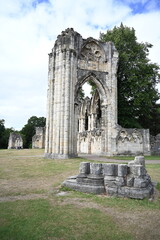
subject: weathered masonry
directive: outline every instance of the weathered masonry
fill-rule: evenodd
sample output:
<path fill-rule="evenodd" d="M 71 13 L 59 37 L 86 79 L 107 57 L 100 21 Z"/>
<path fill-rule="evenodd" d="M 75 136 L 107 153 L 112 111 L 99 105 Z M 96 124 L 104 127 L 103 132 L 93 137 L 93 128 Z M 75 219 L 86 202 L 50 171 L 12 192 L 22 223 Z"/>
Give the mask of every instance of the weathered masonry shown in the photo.
<path fill-rule="evenodd" d="M 54 158 L 67 158 L 77 156 L 77 153 L 86 153 L 104 155 L 131 154 L 150 154 L 149 131 L 142 129 L 125 129 L 117 124 L 117 79 L 116 75 L 117 71 L 118 53 L 113 43 L 109 42 L 104 43 L 91 38 L 85 39 L 71 28 L 64 31 L 58 36 L 53 49 L 49 56 L 48 92 L 48 111 L 46 127 L 45 152 L 45 157 Z M 86 98 L 82 101 L 81 94 L 81 89 L 84 83 L 91 81 L 96 85 L 96 90 L 91 99 Z"/>
<path fill-rule="evenodd" d="M 12 132 L 11 134 L 10 132 L 10 136 L 8 142 L 8 149 L 22 149 L 23 147 L 23 140 L 21 135 L 15 132 Z"/>
<path fill-rule="evenodd" d="M 36 133 L 32 138 L 32 148 L 35 149 L 33 148 L 41 149 L 45 147 L 45 127 L 36 127 Z"/>
<path fill-rule="evenodd" d="M 111 196 L 132 198 L 139 199 L 149 198 L 153 195 L 154 191 L 154 187 L 151 181 L 151 179 L 147 172 L 145 168 L 145 161 L 143 156 L 137 156 L 134 161 L 130 161 L 127 166 L 127 164 L 117 164 L 103 163 L 105 164 L 97 163 L 81 162 L 80 165 L 79 175 L 70 177 L 65 180 L 62 185 L 70 188 L 77 191 L 88 193 L 101 194 L 105 194 Z"/>

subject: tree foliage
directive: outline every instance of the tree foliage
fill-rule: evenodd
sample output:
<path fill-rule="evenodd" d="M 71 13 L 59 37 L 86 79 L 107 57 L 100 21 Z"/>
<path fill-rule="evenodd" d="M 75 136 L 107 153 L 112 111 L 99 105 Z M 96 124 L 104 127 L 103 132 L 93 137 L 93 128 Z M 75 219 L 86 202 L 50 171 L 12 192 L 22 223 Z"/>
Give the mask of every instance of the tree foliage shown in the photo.
<path fill-rule="evenodd" d="M 5 128 L 5 121 L 6 120 L 2 119 L 0 121 L 0 149 L 6 149 L 8 146 L 8 142 L 10 134 L 10 133 L 14 131 L 14 129 L 12 128 Z"/>
<path fill-rule="evenodd" d="M 158 113 L 158 106 L 156 106 L 156 102 L 159 98 L 158 90 L 157 92 L 156 88 L 156 84 L 160 81 L 159 69 L 160 69 L 158 65 L 150 62 L 148 58 L 149 50 L 152 46 L 151 44 L 147 43 L 138 43 L 135 34 L 135 29 L 124 26 L 121 23 L 120 27 L 114 27 L 113 30 L 109 30 L 104 34 L 100 34 L 100 40 L 105 42 L 112 41 L 119 53 L 119 58 L 117 75 L 118 85 L 118 123 L 124 127 L 145 127 L 150 128 L 150 125 L 153 120 L 153 115 Z"/>
<path fill-rule="evenodd" d="M 5 131 L 4 120 L 5 119 L 1 119 L 0 122 L 0 148 L 3 148 L 3 136 Z"/>
<path fill-rule="evenodd" d="M 42 117 L 40 117 L 32 116 L 28 121 L 26 125 L 22 128 L 21 133 L 23 138 L 23 142 L 24 148 L 30 148 L 32 144 L 32 138 L 35 134 L 35 127 L 44 127 L 46 123 L 46 118 Z"/>

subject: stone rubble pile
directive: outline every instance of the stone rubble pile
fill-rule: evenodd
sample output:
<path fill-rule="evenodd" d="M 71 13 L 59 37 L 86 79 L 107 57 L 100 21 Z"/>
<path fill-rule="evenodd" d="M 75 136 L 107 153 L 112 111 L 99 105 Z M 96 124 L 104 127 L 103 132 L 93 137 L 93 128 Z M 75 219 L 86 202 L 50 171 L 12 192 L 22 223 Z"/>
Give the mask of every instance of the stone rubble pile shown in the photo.
<path fill-rule="evenodd" d="M 62 185 L 81 192 L 91 193 L 98 194 L 106 194 L 110 196 L 120 197 L 124 197 L 138 199 L 150 198 L 153 195 L 154 189 L 151 179 L 147 172 L 145 168 L 145 161 L 143 156 L 137 156 L 134 161 L 130 161 L 128 164 L 98 163 L 81 162 L 80 164 L 79 175 L 70 177 L 64 181 Z"/>

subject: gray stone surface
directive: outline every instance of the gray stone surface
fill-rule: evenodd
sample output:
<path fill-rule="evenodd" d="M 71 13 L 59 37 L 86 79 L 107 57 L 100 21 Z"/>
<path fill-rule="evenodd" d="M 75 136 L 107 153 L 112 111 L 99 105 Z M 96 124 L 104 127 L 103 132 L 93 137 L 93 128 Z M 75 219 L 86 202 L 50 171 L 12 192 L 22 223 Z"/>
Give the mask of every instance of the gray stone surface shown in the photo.
<path fill-rule="evenodd" d="M 151 148 L 151 154 L 154 155 L 159 155 L 160 157 L 160 133 L 155 136 L 150 136 Z"/>
<path fill-rule="evenodd" d="M 129 187 L 133 187 L 134 183 L 134 176 L 131 174 L 130 173 L 127 177 L 127 186 Z"/>
<path fill-rule="evenodd" d="M 127 175 L 128 171 L 128 167 L 127 164 L 119 164 L 118 167 L 118 175 L 119 177 L 123 177 Z"/>
<path fill-rule="evenodd" d="M 79 173 L 78 177 L 80 178 L 81 177 L 86 177 L 87 174 L 90 174 L 90 163 L 88 162 L 81 162 L 80 164 Z"/>
<path fill-rule="evenodd" d="M 43 149 L 45 146 L 45 127 L 36 127 L 36 133 L 32 138 L 32 148 L 35 149 L 35 148 L 38 149 Z"/>
<path fill-rule="evenodd" d="M 95 175 L 100 176 L 102 175 L 102 164 L 100 163 L 90 163 L 90 174 L 94 176 L 97 176 Z"/>
<path fill-rule="evenodd" d="M 145 176 L 146 174 L 146 169 L 141 165 L 131 165 L 130 168 L 130 173 L 134 175 L 135 176 Z"/>
<path fill-rule="evenodd" d="M 154 192 L 154 187 L 151 181 L 151 179 L 147 172 L 145 168 L 145 164 L 143 161 L 142 165 L 138 165 L 128 164 L 130 165 L 123 164 L 117 165 L 119 164 L 105 164 L 82 162 L 80 165 L 80 173 L 78 176 L 74 176 L 67 179 L 63 183 L 63 185 L 78 191 L 92 193 L 96 194 L 100 194 L 104 193 L 110 196 L 123 197 L 138 199 L 150 198 Z M 134 162 L 137 164 L 137 161 Z M 87 170 L 90 169 L 90 172 Z"/>
<path fill-rule="evenodd" d="M 109 164 L 111 163 L 106 164 L 108 163 L 104 164 L 103 165 L 103 171 L 104 175 L 109 176 L 117 176 L 118 170 L 118 165 L 116 164 L 111 164 L 113 163 Z"/>
<path fill-rule="evenodd" d="M 143 165 L 141 166 L 145 167 L 145 160 L 144 156 L 136 156 L 134 160 L 129 162 L 128 164 L 129 166 L 134 165 Z"/>
<path fill-rule="evenodd" d="M 123 177 L 116 177 L 116 185 L 121 187 L 126 185 L 126 179 Z"/>
<path fill-rule="evenodd" d="M 149 182 L 148 180 L 147 182 L 147 180 L 140 177 L 139 178 L 135 178 L 134 181 L 134 187 L 137 188 L 146 188 L 148 186 Z"/>
<path fill-rule="evenodd" d="M 8 142 L 8 149 L 22 149 L 23 147 L 23 141 L 22 137 L 19 133 L 13 132 L 9 134 L 11 135 L 10 136 Z"/>

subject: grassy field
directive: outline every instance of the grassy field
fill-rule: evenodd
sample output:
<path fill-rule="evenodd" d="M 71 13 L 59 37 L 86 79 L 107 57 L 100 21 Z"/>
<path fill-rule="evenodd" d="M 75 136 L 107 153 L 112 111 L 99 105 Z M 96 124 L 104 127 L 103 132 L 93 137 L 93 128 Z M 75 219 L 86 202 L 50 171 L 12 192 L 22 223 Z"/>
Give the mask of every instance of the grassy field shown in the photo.
<path fill-rule="evenodd" d="M 61 183 L 69 176 L 77 174 L 79 167 L 79 163 L 85 160 L 80 158 L 64 160 L 57 160 L 43 159 L 43 150 L 0 150 L 0 240 L 81 240 L 121 240 L 133 240 L 140 239 L 151 240 L 160 240 L 160 164 L 147 164 L 146 167 L 148 172 L 153 180 L 158 183 L 154 201 L 144 200 L 137 200 L 108 197 L 104 195 L 98 196 L 70 191 L 64 192 L 65 189 L 61 187 Z"/>

